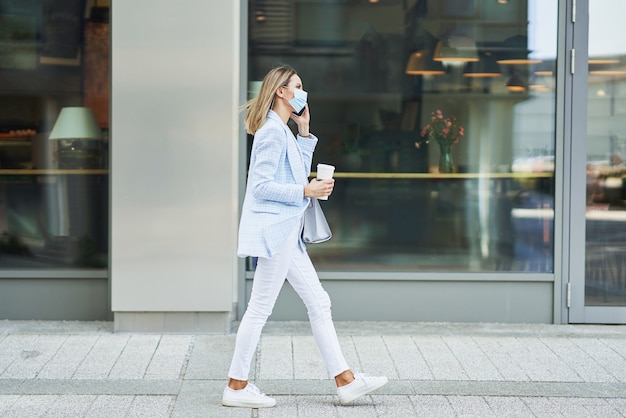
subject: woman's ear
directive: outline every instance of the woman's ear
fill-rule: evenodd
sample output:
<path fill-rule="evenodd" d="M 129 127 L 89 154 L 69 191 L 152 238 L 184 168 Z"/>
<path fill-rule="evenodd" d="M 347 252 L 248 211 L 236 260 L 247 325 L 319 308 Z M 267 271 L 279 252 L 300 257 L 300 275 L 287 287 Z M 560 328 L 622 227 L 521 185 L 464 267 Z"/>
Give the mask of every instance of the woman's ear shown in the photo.
<path fill-rule="evenodd" d="M 281 86 L 279 87 L 278 87 L 275 93 L 278 97 L 284 97 L 284 88 L 285 87 Z"/>

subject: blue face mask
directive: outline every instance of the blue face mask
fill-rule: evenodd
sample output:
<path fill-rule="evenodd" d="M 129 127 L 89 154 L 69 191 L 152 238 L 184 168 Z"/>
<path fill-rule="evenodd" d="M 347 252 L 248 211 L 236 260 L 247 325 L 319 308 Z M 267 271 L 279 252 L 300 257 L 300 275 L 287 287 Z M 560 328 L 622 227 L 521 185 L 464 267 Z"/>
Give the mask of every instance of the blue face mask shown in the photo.
<path fill-rule="evenodd" d="M 294 95 L 293 99 L 289 100 L 289 104 L 294 108 L 294 113 L 300 116 L 304 112 L 307 100 L 308 93 L 306 91 L 299 89 L 294 89 Z"/>

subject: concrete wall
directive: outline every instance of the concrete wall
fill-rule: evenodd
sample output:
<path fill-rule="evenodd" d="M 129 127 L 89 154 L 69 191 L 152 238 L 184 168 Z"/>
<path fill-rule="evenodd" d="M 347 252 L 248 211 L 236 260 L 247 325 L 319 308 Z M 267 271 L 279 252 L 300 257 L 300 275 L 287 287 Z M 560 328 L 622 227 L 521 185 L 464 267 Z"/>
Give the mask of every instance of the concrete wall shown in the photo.
<path fill-rule="evenodd" d="M 112 4 L 111 159 L 111 302 L 116 331 L 223 331 L 229 328 L 237 266 L 235 256 L 238 198 L 238 114 L 240 38 L 240 8 L 238 0 L 188 0 L 181 2 L 166 0 L 134 0 Z"/>

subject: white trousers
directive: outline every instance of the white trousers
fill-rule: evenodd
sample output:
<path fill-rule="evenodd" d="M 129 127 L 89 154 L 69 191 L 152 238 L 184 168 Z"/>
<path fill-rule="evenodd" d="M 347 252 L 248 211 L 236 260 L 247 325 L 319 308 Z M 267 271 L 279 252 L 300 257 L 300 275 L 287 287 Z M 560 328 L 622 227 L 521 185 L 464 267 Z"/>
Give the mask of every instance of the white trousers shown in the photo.
<path fill-rule="evenodd" d="M 340 347 L 331 315 L 331 302 L 329 296 L 322 286 L 307 252 L 301 250 L 299 245 L 301 226 L 294 229 L 283 247 L 270 258 L 259 258 L 254 276 L 251 296 L 237 333 L 235 349 L 228 377 L 239 380 L 248 380 L 251 362 L 260 338 L 261 332 L 272 311 L 282 286 L 286 278 L 305 304 L 314 337 L 330 376 L 334 377 L 349 369 Z"/>

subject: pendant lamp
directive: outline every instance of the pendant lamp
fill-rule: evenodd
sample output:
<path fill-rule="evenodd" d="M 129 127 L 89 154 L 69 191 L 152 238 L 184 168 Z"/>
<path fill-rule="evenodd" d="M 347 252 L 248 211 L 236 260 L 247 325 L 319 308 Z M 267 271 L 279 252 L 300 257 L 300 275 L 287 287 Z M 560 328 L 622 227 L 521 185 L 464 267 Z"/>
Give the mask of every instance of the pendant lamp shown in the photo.
<path fill-rule="evenodd" d="M 505 39 L 502 45 L 503 49 L 496 63 L 506 65 L 519 65 L 536 64 L 542 61 L 538 59 L 529 58 L 530 50 L 528 50 L 528 38 L 523 35 L 515 35 L 506 39 Z"/>
<path fill-rule="evenodd" d="M 413 52 L 410 56 L 406 66 L 405 73 L 409 75 L 441 75 L 446 73 L 441 62 L 433 61 L 431 52 L 427 48 L 419 51 Z"/>
<path fill-rule="evenodd" d="M 473 62 L 479 60 L 475 42 L 468 36 L 453 33 L 443 37 L 437 44 L 435 49 L 433 58 L 435 61 L 456 63 Z"/>
<path fill-rule="evenodd" d="M 498 64 L 493 54 L 489 52 L 480 55 L 479 61 L 469 62 L 466 67 L 463 74 L 464 77 L 475 78 L 490 78 L 503 76 Z"/>

